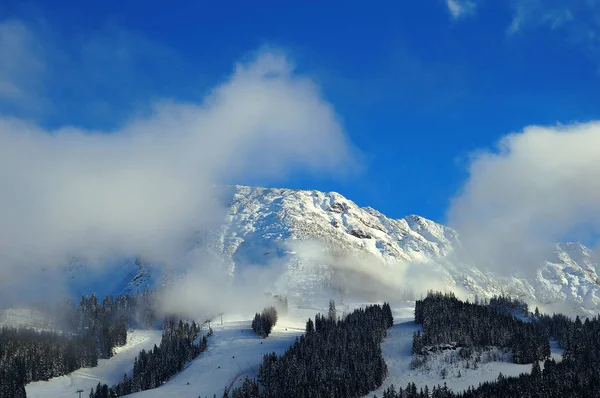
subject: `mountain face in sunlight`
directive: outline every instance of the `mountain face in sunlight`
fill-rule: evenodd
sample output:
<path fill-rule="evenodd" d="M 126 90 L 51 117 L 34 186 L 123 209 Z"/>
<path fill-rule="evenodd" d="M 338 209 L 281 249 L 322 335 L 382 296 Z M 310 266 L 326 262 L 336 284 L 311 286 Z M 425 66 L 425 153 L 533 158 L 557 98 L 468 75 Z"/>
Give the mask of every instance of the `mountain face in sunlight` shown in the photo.
<path fill-rule="evenodd" d="M 368 300 L 398 297 L 413 299 L 431 289 L 452 290 L 467 297 L 482 297 L 505 293 L 520 297 L 544 308 L 568 308 L 584 312 L 594 310 L 600 302 L 600 278 L 598 274 L 598 260 L 589 249 L 578 243 L 556 244 L 554 255 L 539 265 L 533 275 L 517 274 L 505 276 L 483 271 L 473 264 L 458 257 L 457 250 L 461 246 L 459 234 L 453 229 L 416 215 L 392 220 L 371 207 L 360 207 L 338 193 L 240 186 L 226 187 L 229 210 L 220 229 L 196 234 L 191 240 L 190 253 L 209 261 L 213 259 L 222 272 L 227 274 L 233 284 L 263 283 L 265 291 L 284 294 L 300 304 L 310 305 L 312 300 L 336 294 L 343 296 L 353 295 Z M 160 286 L 182 277 L 186 270 L 152 264 L 151 259 L 134 258 L 110 267 L 111 280 L 116 281 L 109 291 L 131 291 L 150 286 Z M 83 263 L 68 269 L 71 286 L 85 285 L 88 292 L 96 279 L 88 274 Z"/>

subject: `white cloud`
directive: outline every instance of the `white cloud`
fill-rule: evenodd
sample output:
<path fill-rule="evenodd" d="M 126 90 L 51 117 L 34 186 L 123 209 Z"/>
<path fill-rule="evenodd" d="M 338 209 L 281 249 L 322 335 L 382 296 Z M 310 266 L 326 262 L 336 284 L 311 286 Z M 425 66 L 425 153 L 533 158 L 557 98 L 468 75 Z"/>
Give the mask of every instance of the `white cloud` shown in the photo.
<path fill-rule="evenodd" d="M 460 17 L 465 15 L 472 14 L 475 10 L 475 3 L 471 0 L 446 0 L 446 4 L 450 13 L 452 17 L 456 19 Z"/>
<path fill-rule="evenodd" d="M 191 231 L 208 227 L 223 216 L 223 209 L 214 199 L 213 184 L 249 176 L 276 179 L 295 169 L 336 174 L 353 166 L 352 151 L 332 106 L 323 99 L 318 89 L 309 78 L 297 74 L 286 55 L 272 51 L 262 51 L 252 61 L 236 65 L 235 71 L 226 82 L 218 86 L 200 103 L 158 102 L 149 116 L 134 119 L 118 131 L 94 132 L 67 127 L 49 132 L 32 123 L 12 118 L 0 118 L 0 282 L 0 290 L 41 267 L 63 265 L 71 255 L 97 259 L 118 253 L 139 254 L 171 264 L 185 261 L 185 239 Z"/>
<path fill-rule="evenodd" d="M 600 49 L 600 34 L 600 1 L 596 0 L 575 1 L 567 0 L 557 0 L 553 1 L 541 0 L 510 0 L 505 3 L 512 15 L 510 22 L 507 27 L 507 34 L 514 35 L 536 29 L 545 28 L 563 31 L 565 40 L 573 44 L 584 46 L 585 50 L 596 56 Z M 459 20 L 466 16 L 475 14 L 476 8 L 486 4 L 481 0 L 445 0 L 445 4 L 454 20 Z"/>
<path fill-rule="evenodd" d="M 529 126 L 521 133 L 507 135 L 499 143 L 496 151 L 482 151 L 473 155 L 469 170 L 470 176 L 459 195 L 454 199 L 448 214 L 449 224 L 458 229 L 467 255 L 480 266 L 503 272 L 528 271 L 541 264 L 553 244 L 564 239 L 592 239 L 600 233 L 600 160 L 600 122 L 587 123 L 552 127 Z"/>
<path fill-rule="evenodd" d="M 593 13 L 595 6 L 592 2 L 578 4 L 568 1 L 559 1 L 550 3 L 539 0 L 513 0 L 512 4 L 513 14 L 513 18 L 508 30 L 509 33 L 516 33 L 526 28 L 548 27 L 552 29 L 557 29 L 563 27 L 570 31 L 577 30 L 576 26 L 581 27 L 582 20 L 574 16 L 574 13 L 579 14 L 583 7 L 585 13 Z"/>
<path fill-rule="evenodd" d="M 35 36 L 28 27 L 18 20 L 9 20 L 0 23 L 0 65 L 0 104 L 5 103 L 19 104 L 30 99 L 31 95 L 35 94 L 35 87 L 39 82 L 44 70 L 44 65 L 42 61 L 42 51 Z"/>
<path fill-rule="evenodd" d="M 453 17 L 455 18 L 459 17 L 462 12 L 462 7 L 454 0 L 447 0 L 447 5 L 450 12 Z"/>
<path fill-rule="evenodd" d="M 323 263 L 328 265 L 328 279 L 332 287 L 343 292 L 349 296 L 368 301 L 409 300 L 414 300 L 421 296 L 426 295 L 428 290 L 445 291 L 454 291 L 462 296 L 466 293 L 461 288 L 452 285 L 442 265 L 430 261 L 425 267 L 423 263 L 413 263 L 401 261 L 385 261 L 380 257 L 359 251 L 332 249 L 326 242 L 317 240 L 296 240 L 288 243 L 288 247 L 301 258 L 304 267 L 316 267 L 312 272 L 318 272 Z"/>

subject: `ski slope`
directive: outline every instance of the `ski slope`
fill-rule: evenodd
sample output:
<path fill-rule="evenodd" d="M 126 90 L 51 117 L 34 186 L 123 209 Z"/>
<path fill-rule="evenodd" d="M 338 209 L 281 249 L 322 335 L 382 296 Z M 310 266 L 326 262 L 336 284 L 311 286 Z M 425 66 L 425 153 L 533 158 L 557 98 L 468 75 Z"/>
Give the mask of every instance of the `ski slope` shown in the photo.
<path fill-rule="evenodd" d="M 116 353 L 111 359 L 100 359 L 96 368 L 83 368 L 64 376 L 53 378 L 48 381 L 40 381 L 26 385 L 27 398 L 58 398 L 67 397 L 71 398 L 76 396 L 76 391 L 80 389 L 84 390 L 83 396 L 87 397 L 91 388 L 95 388 L 99 382 L 113 385 L 120 381 L 125 373 L 131 374 L 135 358 L 142 349 L 150 350 L 155 345 L 160 343 L 162 332 L 155 330 L 134 330 L 128 332 L 126 345 L 116 349 Z"/>
<path fill-rule="evenodd" d="M 305 329 L 305 323 L 309 316 L 314 318 L 314 313 L 305 317 L 284 317 L 279 319 L 272 332 L 265 340 L 259 337 L 251 330 L 251 320 L 247 317 L 231 316 L 223 315 L 223 326 L 219 323 L 211 325 L 215 334 L 209 338 L 207 351 L 203 352 L 181 372 L 159 388 L 129 395 L 128 397 L 143 398 L 167 397 L 190 398 L 221 396 L 225 387 L 239 386 L 243 381 L 245 376 L 256 377 L 259 366 L 265 354 L 273 352 L 281 354 L 294 342 L 296 337 L 302 335 Z"/>
<path fill-rule="evenodd" d="M 264 354 L 274 352 L 281 354 L 293 343 L 296 337 L 304 333 L 305 323 L 309 317 L 313 318 L 316 312 L 325 313 L 323 308 L 300 309 L 294 308 L 291 316 L 280 319 L 268 339 L 262 339 L 255 335 L 250 328 L 251 320 L 243 316 L 224 316 L 223 325 L 213 324 L 214 335 L 209 339 L 208 349 L 192 362 L 181 372 L 159 388 L 129 395 L 136 398 L 189 398 L 221 396 L 225 387 L 229 388 L 239 386 L 246 376 L 255 378 Z M 463 391 L 482 382 L 496 380 L 501 372 L 504 376 L 517 376 L 521 373 L 530 372 L 532 365 L 521 365 L 505 362 L 492 362 L 479 365 L 478 369 L 468 369 L 460 368 L 461 377 L 456 377 L 457 369 L 449 371 L 446 379 L 441 376 L 441 367 L 449 365 L 443 363 L 429 371 L 423 370 L 412 370 L 410 365 L 412 360 L 411 349 L 413 332 L 421 328 L 413 322 L 414 302 L 403 302 L 392 308 L 396 320 L 382 346 L 383 355 L 388 366 L 389 375 L 380 389 L 370 393 L 365 397 L 382 396 L 383 390 L 392 385 L 405 387 L 409 382 L 414 382 L 419 388 L 427 385 L 431 389 L 437 385 L 446 385 L 454 391 Z M 561 359 L 562 351 L 552 344 L 552 356 L 557 360 Z M 354 303 L 348 310 L 364 305 Z"/>
<path fill-rule="evenodd" d="M 251 317 L 247 315 L 224 315 L 222 325 L 220 320 L 213 321 L 212 327 L 215 334 L 208 339 L 208 348 L 180 372 L 159 388 L 128 395 L 137 398 L 191 398 L 221 396 L 225 387 L 230 388 L 240 386 L 245 377 L 256 378 L 258 369 L 264 355 L 273 352 L 281 354 L 304 332 L 306 320 L 313 317 L 318 312 L 325 313 L 325 308 L 290 308 L 290 315 L 279 319 L 270 336 L 265 339 L 256 336 L 251 329 Z M 382 347 L 389 374 L 381 388 L 370 393 L 366 397 L 380 396 L 389 386 L 404 387 L 410 382 L 414 382 L 418 387 L 444 385 L 457 392 L 485 381 L 495 380 L 501 372 L 504 376 L 515 376 L 531 370 L 531 365 L 518 365 L 506 362 L 481 363 L 477 369 L 468 369 L 440 362 L 429 369 L 411 370 L 411 349 L 413 332 L 421 328 L 413 322 L 414 302 L 402 302 L 393 307 L 395 325 L 390 329 Z M 161 332 L 136 330 L 129 333 L 127 345 L 117 349 L 114 358 L 99 361 L 99 367 L 81 369 L 69 375 L 52 379 L 46 382 L 35 382 L 26 386 L 27 396 L 31 398 L 51 398 L 73 397 L 78 389 L 83 389 L 86 396 L 91 388 L 99 383 L 115 384 L 121 380 L 124 373 L 130 374 L 134 359 L 142 349 L 149 349 L 160 342 Z M 552 356 L 557 360 L 561 359 L 562 351 L 552 344 Z M 457 367 L 449 370 L 445 379 L 441 374 L 441 368 L 449 366 Z M 345 308 L 349 311 L 366 303 L 355 303 Z M 459 369 L 462 377 L 456 377 Z"/>

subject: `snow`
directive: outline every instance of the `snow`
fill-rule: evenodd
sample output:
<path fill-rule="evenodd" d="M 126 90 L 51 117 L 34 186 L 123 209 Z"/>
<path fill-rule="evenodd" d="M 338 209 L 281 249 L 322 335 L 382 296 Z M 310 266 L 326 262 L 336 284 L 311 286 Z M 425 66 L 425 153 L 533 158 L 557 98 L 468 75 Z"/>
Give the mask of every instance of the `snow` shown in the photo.
<path fill-rule="evenodd" d="M 410 308 L 394 309 L 395 325 L 388 330 L 388 336 L 382 344 L 382 352 L 388 367 L 389 374 L 381 388 L 367 395 L 367 397 L 382 396 L 383 391 L 392 386 L 405 388 L 408 383 L 414 382 L 418 388 L 428 386 L 430 390 L 435 386 L 444 385 L 456 392 L 464 391 L 470 386 L 475 387 L 484 382 L 496 380 L 501 372 L 505 376 L 517 376 L 522 373 L 530 373 L 532 364 L 520 365 L 507 362 L 492 362 L 480 364 L 477 369 L 466 369 L 458 364 L 450 365 L 440 361 L 432 365 L 431 370 L 419 369 L 411 369 L 412 356 L 411 352 L 413 331 L 421 330 L 420 325 L 415 324 L 413 318 L 403 317 Z M 552 357 L 559 362 L 562 358 L 562 350 L 558 348 L 555 342 L 551 342 L 551 349 Z M 447 375 L 444 379 L 441 373 L 443 368 L 447 368 Z M 459 369 L 461 377 L 457 377 Z"/>
<path fill-rule="evenodd" d="M 208 349 L 189 364 L 185 369 L 159 388 L 129 395 L 129 397 L 141 398 L 170 397 L 184 398 L 211 397 L 215 394 L 221 397 L 225 386 L 239 386 L 246 375 L 251 378 L 256 377 L 259 366 L 265 354 L 275 352 L 280 355 L 300 336 L 304 333 L 306 320 L 310 317 L 314 317 L 314 313 L 305 317 L 284 317 L 279 319 L 272 332 L 265 340 L 259 337 L 251 330 L 251 320 L 240 320 L 240 317 L 224 315 L 223 325 L 212 323 L 214 334 L 208 339 Z"/>
<path fill-rule="evenodd" d="M 218 236 L 199 245 L 199 249 L 209 247 L 229 259 L 233 277 L 236 269 L 247 263 L 269 263 L 274 256 L 263 256 L 264 252 L 287 254 L 276 256 L 282 272 L 281 280 L 291 280 L 296 283 L 279 284 L 283 294 L 292 296 L 307 288 L 307 282 L 314 284 L 326 282 L 321 278 L 314 278 L 310 273 L 311 267 L 303 267 L 304 272 L 298 272 L 298 263 L 304 260 L 297 254 L 285 250 L 289 243 L 299 240 L 318 240 L 322 245 L 335 252 L 367 255 L 377 260 L 364 265 L 364 274 L 369 274 L 369 267 L 390 266 L 405 262 L 417 264 L 424 274 L 437 275 L 425 289 L 430 288 L 441 279 L 448 289 L 465 288 L 470 296 L 489 297 L 504 292 L 525 300 L 531 307 L 552 308 L 559 303 L 563 312 L 584 315 L 594 314 L 600 304 L 599 259 L 586 247 L 578 243 L 558 243 L 551 258 L 539 265 L 538 271 L 531 274 L 506 277 L 480 270 L 474 265 L 457 258 L 455 253 L 461 246 L 458 233 L 451 228 L 413 214 L 401 219 L 392 219 L 369 207 L 360 207 L 350 200 L 335 192 L 327 192 L 240 186 L 233 186 L 228 216 Z M 360 231 L 363 238 L 353 235 L 351 231 Z"/>
<path fill-rule="evenodd" d="M 425 288 L 465 290 L 468 296 L 490 297 L 502 292 L 525 299 L 532 308 L 538 306 L 552 312 L 559 304 L 561 312 L 583 315 L 594 314 L 600 304 L 600 273 L 599 260 L 587 247 L 577 243 L 557 243 L 554 254 L 539 266 L 537 271 L 524 275 L 502 276 L 480 270 L 475 266 L 456 257 L 461 245 L 458 233 L 451 228 L 416 215 L 394 220 L 369 207 L 361 207 L 338 193 L 291 189 L 232 186 L 223 188 L 228 211 L 220 227 L 191 237 L 193 251 L 216 256 L 224 260 L 223 265 L 233 278 L 247 265 L 267 265 L 280 273 L 266 290 L 300 298 L 307 291 L 316 291 L 329 282 L 324 276 L 328 270 L 319 268 L 320 275 L 315 275 L 316 266 L 326 268 L 332 264 L 310 264 L 293 244 L 303 240 L 318 241 L 320 245 L 333 253 L 364 255 L 375 260 L 361 265 L 363 273 L 377 272 L 376 267 L 392 268 L 401 263 L 418 264 L 419 274 L 432 276 L 421 284 Z M 137 265 L 130 257 L 120 262 L 115 259 L 110 267 L 111 293 L 115 294 L 163 283 L 173 279 L 164 268 L 152 267 L 152 260 Z M 92 291 L 84 282 L 100 280 L 100 275 L 91 275 L 82 262 L 70 268 L 68 275 L 79 290 Z"/>
<path fill-rule="evenodd" d="M 246 264 L 263 265 L 273 273 L 273 286 L 265 286 L 265 291 L 286 295 L 296 308 L 290 317 L 280 319 L 271 336 L 263 340 L 254 335 L 250 328 L 251 317 L 224 315 L 224 325 L 213 325 L 214 335 L 209 339 L 208 349 L 160 389 L 134 394 L 141 397 L 190 397 L 222 395 L 223 388 L 234 380 L 239 383 L 245 375 L 254 376 L 264 354 L 273 351 L 280 354 L 303 332 L 306 319 L 321 311 L 329 298 L 335 299 L 340 313 L 357 305 L 340 305 L 340 292 L 331 288 L 331 264 L 320 262 L 313 264 L 297 243 L 301 241 L 317 242 L 331 252 L 362 255 L 375 260 L 357 264 L 365 276 L 378 273 L 373 267 L 384 267 L 395 271 L 395 264 L 418 263 L 419 274 L 440 276 L 446 288 L 466 290 L 471 296 L 488 297 L 504 292 L 522 299 L 548 313 L 559 305 L 559 310 L 573 316 L 583 310 L 595 311 L 600 303 L 600 282 L 598 260 L 586 246 L 574 243 L 557 245 L 555 254 L 531 276 L 517 275 L 506 278 L 480 270 L 474 265 L 457 261 L 454 254 L 460 243 L 458 234 L 450 228 L 419 216 L 392 219 L 369 207 L 360 207 L 338 193 L 254 187 L 234 186 L 230 188 L 229 211 L 221 227 L 198 237 L 192 250 L 210 253 L 224 259 L 224 265 L 233 279 Z M 477 369 L 461 369 L 461 378 L 455 377 L 453 371 L 444 380 L 439 373 L 410 370 L 412 333 L 419 327 L 412 322 L 414 303 L 393 306 L 397 322 L 382 346 L 390 374 L 383 387 L 393 384 L 404 387 L 409 381 L 421 385 L 447 384 L 452 389 L 460 390 L 487 380 L 495 380 L 500 372 L 508 376 L 530 371 L 531 366 L 499 362 L 483 364 Z M 160 341 L 160 332 L 135 331 L 128 338 L 128 344 L 109 360 L 102 360 L 97 368 L 80 370 L 71 375 L 26 386 L 29 397 L 53 397 L 72 396 L 77 387 L 88 391 L 99 382 L 117 383 L 132 367 L 134 358 L 143 347 L 147 349 Z M 116 293 L 159 283 L 166 275 L 155 275 L 150 262 L 137 264 L 129 259 L 110 268 Z M 3 315 L 4 322 L 12 324 L 21 322 L 39 327 L 47 322 L 40 316 L 22 311 Z M 97 284 L 98 278 L 91 278 L 84 264 L 69 269 L 73 283 L 89 292 L 95 290 L 81 283 Z M 438 277 L 419 280 L 406 288 L 440 289 Z M 553 355 L 560 359 L 560 351 L 553 345 Z M 353 292 L 345 292 L 345 299 L 350 300 Z"/>
<path fill-rule="evenodd" d="M 33 309 L 25 308 L 9 308 L 0 312 L 0 327 L 23 327 L 32 328 L 39 331 L 46 330 L 54 330 L 56 327 L 50 318 L 41 312 Z"/>
<path fill-rule="evenodd" d="M 95 388 L 99 382 L 111 385 L 118 383 L 125 373 L 131 374 L 134 359 L 142 349 L 148 350 L 153 348 L 154 344 L 159 344 L 163 332 L 155 330 L 135 330 L 129 331 L 126 345 L 115 350 L 116 354 L 111 359 L 99 359 L 97 367 L 80 369 L 70 374 L 45 381 L 34 382 L 26 385 L 27 398 L 51 398 L 74 397 L 77 390 L 84 389 L 84 396 L 88 395 L 91 388 Z"/>
<path fill-rule="evenodd" d="M 221 396 L 225 387 L 235 387 L 240 385 L 246 376 L 254 378 L 265 354 L 274 352 L 280 355 L 304 332 L 306 320 L 317 312 L 325 313 L 324 302 L 313 302 L 311 306 L 304 308 L 290 307 L 290 314 L 279 319 L 270 336 L 265 339 L 256 336 L 251 329 L 251 316 L 245 315 L 223 314 L 223 325 L 218 319 L 212 323 L 213 335 L 209 337 L 207 350 L 187 365 L 184 370 L 158 388 L 128 395 L 137 398 L 189 398 Z M 455 391 L 461 391 L 485 381 L 495 381 L 500 373 L 506 376 L 515 376 L 531 370 L 531 365 L 520 365 L 504 362 L 481 363 L 477 369 L 469 369 L 433 360 L 429 370 L 421 369 L 411 370 L 411 349 L 413 332 L 421 328 L 413 322 L 414 302 L 405 301 L 392 304 L 396 324 L 388 330 L 388 337 L 383 341 L 382 350 L 389 374 L 381 388 L 367 396 L 379 395 L 392 384 L 403 387 L 412 381 L 419 387 L 441 385 L 445 384 Z M 125 346 L 117 348 L 114 356 L 107 360 L 99 360 L 99 367 L 81 369 L 69 375 L 52 379 L 46 382 L 35 382 L 26 386 L 28 398 L 73 397 L 76 390 L 83 389 L 85 394 L 99 383 L 115 384 L 121 380 L 124 373 L 130 374 L 134 359 L 143 348 L 147 350 L 160 342 L 161 331 L 134 330 L 128 333 L 128 340 Z M 338 312 L 349 311 L 368 304 L 363 302 L 354 302 L 338 306 Z M 560 361 L 562 352 L 555 342 L 551 342 L 552 357 Z M 442 378 L 441 371 L 445 366 L 448 370 L 446 378 Z M 456 377 L 459 369 L 462 377 Z"/>

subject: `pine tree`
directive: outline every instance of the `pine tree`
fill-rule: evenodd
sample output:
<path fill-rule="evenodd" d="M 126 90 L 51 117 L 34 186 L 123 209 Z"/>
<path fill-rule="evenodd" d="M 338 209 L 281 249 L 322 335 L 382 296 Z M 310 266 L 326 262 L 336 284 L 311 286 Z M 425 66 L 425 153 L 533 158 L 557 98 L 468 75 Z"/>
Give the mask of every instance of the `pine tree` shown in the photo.
<path fill-rule="evenodd" d="M 537 360 L 535 361 L 534 361 L 532 365 L 531 376 L 535 379 L 541 379 L 541 376 L 542 374 L 539 362 Z"/>
<path fill-rule="evenodd" d="M 270 398 L 283 397 L 292 398 L 310 396 L 335 397 L 362 397 L 381 385 L 388 372 L 382 355 L 381 346 L 387 325 L 386 316 L 380 306 L 370 306 L 357 310 L 341 320 L 335 320 L 316 314 L 313 329 L 312 320 L 307 320 L 307 329 L 312 331 L 298 338 L 280 358 L 274 353 L 265 355 L 258 372 L 257 380 L 261 386 L 260 395 L 252 394 L 245 396 Z M 245 389 L 239 388 L 231 392 L 234 397 L 241 397 L 255 385 L 250 381 Z"/>
<path fill-rule="evenodd" d="M 329 304 L 328 315 L 328 319 L 331 321 L 336 321 L 337 319 L 336 308 L 334 300 L 330 300 Z"/>
<path fill-rule="evenodd" d="M 384 313 L 386 320 L 387 326 L 388 328 L 393 326 L 394 319 L 392 313 L 390 305 L 387 302 L 383 304 L 382 309 Z"/>
<path fill-rule="evenodd" d="M 314 333 L 315 331 L 314 323 L 313 323 L 312 319 L 309 318 L 306 324 L 306 334 L 308 335 Z"/>

